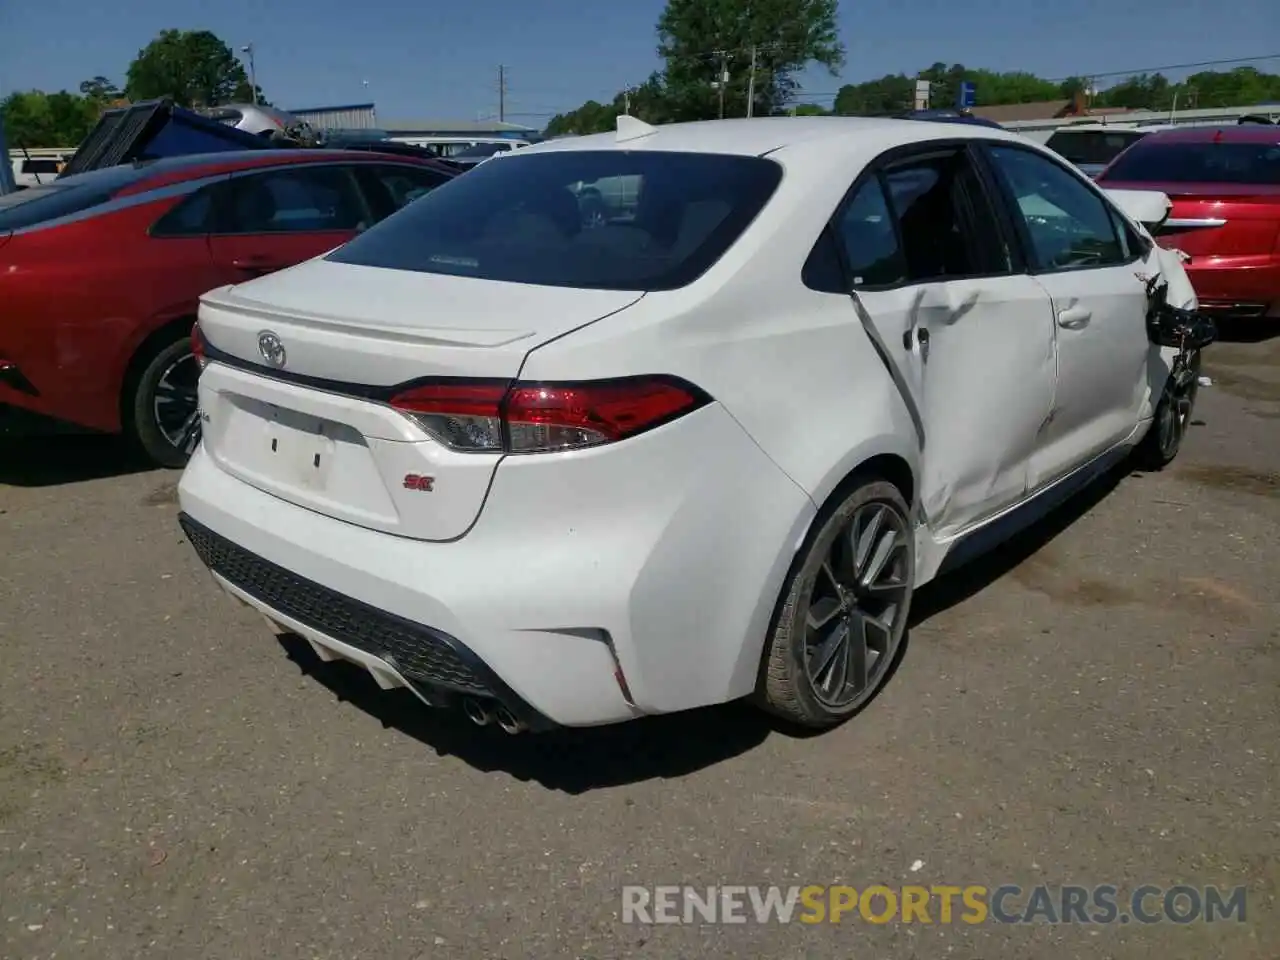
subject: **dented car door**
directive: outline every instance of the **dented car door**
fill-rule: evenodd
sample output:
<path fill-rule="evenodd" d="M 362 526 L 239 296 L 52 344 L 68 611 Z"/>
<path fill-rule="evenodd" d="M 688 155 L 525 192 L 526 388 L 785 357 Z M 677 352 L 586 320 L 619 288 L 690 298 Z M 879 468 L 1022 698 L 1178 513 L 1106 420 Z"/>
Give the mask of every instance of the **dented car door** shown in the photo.
<path fill-rule="evenodd" d="M 853 279 L 855 301 L 879 341 L 914 412 L 922 435 L 920 503 L 934 535 L 944 539 L 1020 501 L 1027 492 L 1029 465 L 1053 401 L 1056 380 L 1052 310 L 1044 288 L 1020 268 L 995 215 L 990 197 L 963 145 L 897 156 L 856 192 L 842 214 L 840 229 Z"/>
<path fill-rule="evenodd" d="M 1014 145 L 990 145 L 987 150 L 996 173 L 1009 197 L 1035 277 L 1052 299 L 1058 368 L 1058 393 L 1031 469 L 1030 488 L 1042 487 L 1129 438 L 1140 419 L 1148 393 L 1153 349 L 1146 332 L 1147 295 L 1145 278 L 1160 271 L 1153 245 L 1142 242 L 1117 211 L 1076 173 L 1037 152 Z"/>

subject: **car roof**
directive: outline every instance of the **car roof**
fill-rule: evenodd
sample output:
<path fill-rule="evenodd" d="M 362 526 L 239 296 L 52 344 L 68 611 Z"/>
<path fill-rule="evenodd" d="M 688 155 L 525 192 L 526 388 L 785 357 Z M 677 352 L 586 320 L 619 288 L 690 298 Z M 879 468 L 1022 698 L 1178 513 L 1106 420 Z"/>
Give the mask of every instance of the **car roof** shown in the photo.
<path fill-rule="evenodd" d="M 1270 143 L 1280 145 L 1280 126 L 1255 124 L 1243 124 L 1245 125 L 1180 127 L 1158 130 L 1148 135 L 1143 141 L 1144 145 L 1157 145 L 1167 143 L 1197 143 L 1214 142 L 1237 143 Z"/>
<path fill-rule="evenodd" d="M 982 138 L 1027 142 L 1017 134 L 984 125 L 911 119 L 844 117 L 776 117 L 686 122 L 656 126 L 647 135 L 619 140 L 617 132 L 597 134 L 546 141 L 520 149 L 520 155 L 559 151 L 598 150 L 642 150 L 696 152 L 760 156 L 785 148 L 819 151 L 834 144 L 855 141 L 871 146 L 891 147 L 914 142 L 938 139 Z"/>
<path fill-rule="evenodd" d="M 147 160 L 94 170 L 59 179 L 55 183 L 66 187 L 83 185 L 113 191 L 155 187 L 159 183 L 170 183 L 257 167 L 284 164 L 331 162 L 335 161 L 368 162 L 380 159 L 402 162 L 426 162 L 426 158 L 410 158 L 393 154 L 380 154 L 375 151 L 307 148 L 292 148 L 209 152 Z"/>

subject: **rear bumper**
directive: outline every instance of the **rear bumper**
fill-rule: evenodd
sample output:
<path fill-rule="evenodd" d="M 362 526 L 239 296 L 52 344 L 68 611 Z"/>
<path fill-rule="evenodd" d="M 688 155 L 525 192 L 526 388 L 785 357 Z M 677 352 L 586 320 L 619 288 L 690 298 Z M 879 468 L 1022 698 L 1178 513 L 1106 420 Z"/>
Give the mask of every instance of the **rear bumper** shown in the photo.
<path fill-rule="evenodd" d="M 1201 309 L 1219 316 L 1247 318 L 1280 317 L 1280 258 L 1268 257 L 1241 257 L 1237 258 L 1194 258 L 1186 269 L 1196 291 Z"/>
<path fill-rule="evenodd" d="M 480 518 L 466 536 L 451 542 L 418 541 L 346 523 L 273 497 L 223 471 L 201 448 L 192 459 L 178 487 L 184 525 L 198 553 L 231 592 L 319 647 L 362 664 L 381 679 L 402 677 L 429 701 L 432 691 L 494 697 L 531 726 L 601 724 L 732 700 L 754 689 L 762 646 L 782 581 L 814 511 L 808 497 L 767 458 L 723 409 L 713 405 L 650 433 L 595 452 L 506 459 L 499 467 Z"/>
<path fill-rule="evenodd" d="M 429 704 L 440 705 L 457 696 L 472 696 L 499 701 L 532 730 L 551 728 L 555 724 L 522 700 L 483 661 L 457 639 L 441 631 L 397 617 L 294 574 L 234 544 L 184 513 L 179 516 L 180 525 L 196 552 L 222 587 L 281 626 L 307 638 L 326 661 L 335 655 L 367 667 L 384 687 L 404 684 Z"/>

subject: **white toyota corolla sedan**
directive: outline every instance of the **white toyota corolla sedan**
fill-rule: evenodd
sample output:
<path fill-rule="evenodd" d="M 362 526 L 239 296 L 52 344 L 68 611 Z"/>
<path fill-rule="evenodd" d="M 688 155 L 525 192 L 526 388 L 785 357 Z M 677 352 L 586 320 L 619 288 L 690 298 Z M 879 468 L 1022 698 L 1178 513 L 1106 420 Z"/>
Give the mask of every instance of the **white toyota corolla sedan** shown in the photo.
<path fill-rule="evenodd" d="M 1143 223 L 1167 215 L 1164 195 L 1107 194 L 1053 153 L 1014 134 L 979 126 L 852 118 L 777 118 L 651 127 L 624 116 L 617 132 L 533 145 L 449 182 L 325 257 L 205 296 L 199 314 L 201 444 L 180 480 L 181 526 L 221 586 L 320 654 L 364 666 L 383 687 L 408 687 L 430 706 L 460 705 L 473 720 L 516 730 L 603 724 L 747 697 L 801 725 L 829 726 L 858 711 L 884 683 L 901 648 L 914 589 L 1025 525 L 1134 450 L 1159 466 L 1176 454 L 1196 385 L 1147 334 L 1153 283 L 1179 306 L 1196 306 L 1178 257 L 1156 247 Z"/>

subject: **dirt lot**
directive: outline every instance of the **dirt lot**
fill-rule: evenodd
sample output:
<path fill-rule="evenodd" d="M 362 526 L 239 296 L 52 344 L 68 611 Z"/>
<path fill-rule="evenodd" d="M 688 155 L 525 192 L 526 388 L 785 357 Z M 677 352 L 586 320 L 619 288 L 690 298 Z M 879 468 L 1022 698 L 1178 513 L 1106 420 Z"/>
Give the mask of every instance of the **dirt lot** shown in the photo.
<path fill-rule="evenodd" d="M 113 443 L 88 439 L 0 443 L 0 636 L 8 665 L 0 675 L 0 956 L 122 958 L 715 957 L 906 959 L 1280 957 L 1280 695 L 1280 338 L 1214 347 L 1194 432 L 1178 464 L 1164 474 L 1124 477 L 987 562 L 924 592 L 906 659 L 887 692 L 852 724 L 817 738 L 798 738 L 735 706 L 584 733 L 513 738 L 427 713 L 347 667 L 324 665 L 216 591 L 177 528 L 173 473 L 129 472 Z M 871 924 L 852 915 L 839 925 L 635 926 L 620 923 L 623 884 L 1002 885 L 1248 885 L 1247 922 L 1078 925 Z"/>

